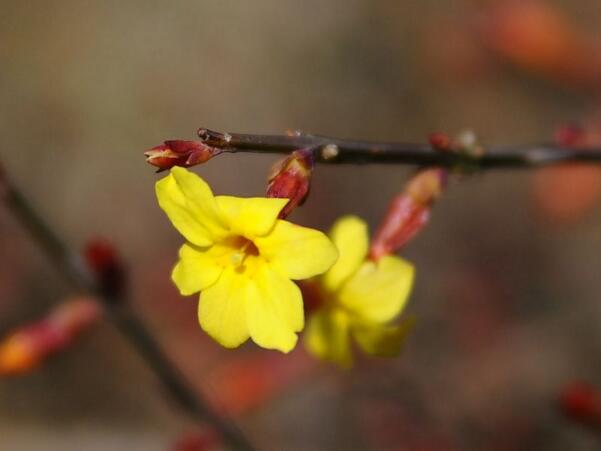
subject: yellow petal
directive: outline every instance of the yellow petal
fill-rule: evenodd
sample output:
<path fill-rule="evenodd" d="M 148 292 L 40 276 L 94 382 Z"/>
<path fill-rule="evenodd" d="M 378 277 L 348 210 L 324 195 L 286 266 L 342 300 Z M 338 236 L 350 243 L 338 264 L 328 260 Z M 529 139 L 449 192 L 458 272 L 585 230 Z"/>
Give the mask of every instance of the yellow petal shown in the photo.
<path fill-rule="evenodd" d="M 326 289 L 334 291 L 349 277 L 358 270 L 367 253 L 369 239 L 367 225 L 364 221 L 355 216 L 345 216 L 337 221 L 330 232 L 330 236 L 339 253 L 339 257 L 337 261 L 323 277 L 323 283 Z"/>
<path fill-rule="evenodd" d="M 372 356 L 389 357 L 393 357 L 399 354 L 408 334 L 412 331 L 415 322 L 412 318 L 406 320 L 398 325 L 383 325 L 375 324 L 371 325 L 367 324 L 353 328 L 353 335 L 358 344 L 363 351 Z"/>
<path fill-rule="evenodd" d="M 217 196 L 216 200 L 225 223 L 229 224 L 230 231 L 252 240 L 255 236 L 263 236 L 270 232 L 274 226 L 278 216 L 283 207 L 287 204 L 288 199 L 265 198 L 240 198 L 228 196 Z"/>
<path fill-rule="evenodd" d="M 246 318 L 245 302 L 248 296 L 248 277 L 242 274 L 237 273 L 234 267 L 228 267 L 222 273 L 217 282 L 203 291 L 199 300 L 198 316 L 200 325 L 208 334 L 223 346 L 229 348 L 235 348 L 247 340 L 249 336 Z"/>
<path fill-rule="evenodd" d="M 348 315 L 344 311 L 333 308 L 324 308 L 314 313 L 309 319 L 304 338 L 305 345 L 309 353 L 318 358 L 335 363 L 342 367 L 347 368 L 352 365 L 352 358 L 350 338 L 349 321 Z"/>
<path fill-rule="evenodd" d="M 408 298 L 412 287 L 414 276 L 414 270 L 412 265 L 399 257 L 391 256 L 384 256 L 376 263 L 369 261 L 364 262 L 358 271 L 342 287 L 339 293 L 339 301 L 347 308 L 364 320 L 375 322 L 386 322 L 392 319 L 401 312 Z"/>
<path fill-rule="evenodd" d="M 156 183 L 156 193 L 160 207 L 164 210 L 176 229 L 189 241 L 198 246 L 208 246 L 212 244 L 217 236 L 222 236 L 225 231 L 221 222 L 216 202 L 210 187 L 198 176 L 184 168 L 174 167 L 168 175 Z"/>
<path fill-rule="evenodd" d="M 267 349 L 276 349 L 286 353 L 293 349 L 297 341 L 296 332 L 302 330 L 304 323 L 304 316 L 302 298 L 300 290 L 296 284 L 272 269 L 267 265 L 263 264 L 254 274 L 250 283 L 249 295 L 246 306 L 248 325 L 251 337 L 256 344 Z"/>
<path fill-rule="evenodd" d="M 338 252 L 326 235 L 319 231 L 299 226 L 283 220 L 277 220 L 274 229 L 267 235 L 254 240 L 262 257 L 266 259 L 283 274 L 292 279 L 306 279 L 324 273 L 334 264 L 338 256 Z"/>
<path fill-rule="evenodd" d="M 223 270 L 222 266 L 218 265 L 212 253 L 212 247 L 208 248 L 200 248 L 190 244 L 185 244 L 180 248 L 179 255 L 179 260 L 172 272 L 172 279 L 178 288 L 181 294 L 185 296 L 198 292 L 208 287 L 217 281 Z"/>

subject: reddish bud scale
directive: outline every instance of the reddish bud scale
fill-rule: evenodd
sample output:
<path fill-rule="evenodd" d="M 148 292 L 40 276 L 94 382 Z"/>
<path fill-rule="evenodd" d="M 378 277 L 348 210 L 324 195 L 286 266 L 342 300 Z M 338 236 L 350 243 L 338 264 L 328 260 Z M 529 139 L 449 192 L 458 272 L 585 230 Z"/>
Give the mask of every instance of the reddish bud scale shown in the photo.
<path fill-rule="evenodd" d="M 309 192 L 312 172 L 314 164 L 313 152 L 308 149 L 301 149 L 293 152 L 285 159 L 277 163 L 272 169 L 268 179 L 267 197 L 274 198 L 288 198 L 289 202 L 282 210 L 279 217 L 284 218 L 295 208 L 304 202 Z"/>
<path fill-rule="evenodd" d="M 572 420 L 589 425 L 595 425 L 601 427 L 601 395 L 595 387 L 585 382 L 573 382 L 566 386 L 561 392 L 559 398 L 559 405 L 563 413 Z"/>
<path fill-rule="evenodd" d="M 89 329 L 99 321 L 102 317 L 102 310 L 99 304 L 94 300 L 90 298 L 77 298 L 57 306 L 49 316 L 49 321 L 59 329 L 65 332 L 68 336 L 72 338 L 84 332 Z"/>
<path fill-rule="evenodd" d="M 538 210 L 543 213 L 545 218 L 556 223 L 572 223 L 580 220 L 597 205 L 601 196 L 601 168 L 592 165 L 578 164 L 570 164 L 561 166 L 545 168 L 533 174 L 533 187 L 532 196 Z M 556 144 L 569 148 L 576 148 L 584 150 L 597 147 L 601 144 L 601 118 L 593 117 L 581 124 L 566 124 L 557 129 L 554 136 Z"/>
<path fill-rule="evenodd" d="M 102 239 L 96 239 L 89 242 L 84 251 L 84 255 L 86 262 L 96 278 L 99 288 L 103 295 L 110 297 L 117 297 L 123 294 L 126 284 L 126 273 L 125 268 L 115 247 L 110 243 Z"/>
<path fill-rule="evenodd" d="M 64 350 L 76 340 L 78 336 L 87 330 L 102 317 L 102 311 L 94 300 L 86 298 L 81 298 L 65 302 L 60 305 L 45 318 L 15 331 L 0 342 L 0 375 L 16 375 L 28 373 L 41 365 L 48 357 Z"/>
<path fill-rule="evenodd" d="M 436 168 L 419 171 L 408 183 L 403 192 L 393 198 L 372 242 L 369 255 L 371 259 L 377 260 L 383 256 L 388 255 L 397 251 L 414 237 L 428 222 L 432 205 L 442 193 L 446 186 L 447 176 L 447 170 Z"/>
<path fill-rule="evenodd" d="M 189 167 L 204 163 L 222 151 L 199 141 L 175 140 L 169 140 L 160 145 L 155 147 L 145 152 L 146 160 L 148 163 L 158 168 L 158 172 L 164 171 L 176 166 L 185 167 Z"/>
<path fill-rule="evenodd" d="M 450 137 L 446 133 L 440 132 L 436 132 L 429 135 L 429 143 L 435 150 L 443 152 L 447 152 L 452 150 L 451 145 L 452 147 L 452 142 Z"/>

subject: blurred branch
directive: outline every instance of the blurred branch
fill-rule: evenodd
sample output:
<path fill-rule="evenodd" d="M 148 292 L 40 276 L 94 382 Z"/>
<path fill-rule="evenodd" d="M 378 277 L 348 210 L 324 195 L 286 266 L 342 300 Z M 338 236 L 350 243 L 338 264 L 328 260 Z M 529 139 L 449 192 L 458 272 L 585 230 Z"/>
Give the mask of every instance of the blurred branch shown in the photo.
<path fill-rule="evenodd" d="M 253 451 L 254 447 L 233 422 L 220 414 L 202 397 L 189 386 L 184 377 L 168 358 L 150 332 L 136 314 L 127 304 L 124 299 L 106 294 L 92 276 L 78 254 L 68 247 L 36 211 L 28 201 L 10 180 L 0 165 L 0 201 L 4 201 L 9 208 L 30 234 L 40 247 L 56 264 L 58 268 L 74 287 L 97 298 L 103 305 L 118 329 L 134 348 L 159 379 L 167 393 L 189 415 L 195 419 L 208 422 L 234 450 Z"/>
<path fill-rule="evenodd" d="M 245 152 L 272 153 L 287 154 L 298 149 L 308 148 L 315 149 L 315 161 L 320 163 L 337 164 L 401 164 L 425 166 L 454 167 L 468 167 L 472 169 L 498 169 L 529 168 L 559 164 L 572 163 L 601 164 L 601 148 L 575 148 L 546 144 L 524 145 L 512 147 L 488 147 L 483 154 L 473 154 L 462 152 L 449 152 L 434 148 L 431 144 L 420 144 L 360 141 L 325 137 L 298 133 L 290 135 L 269 135 L 222 133 L 200 128 L 197 133 L 203 144 L 228 153 Z"/>

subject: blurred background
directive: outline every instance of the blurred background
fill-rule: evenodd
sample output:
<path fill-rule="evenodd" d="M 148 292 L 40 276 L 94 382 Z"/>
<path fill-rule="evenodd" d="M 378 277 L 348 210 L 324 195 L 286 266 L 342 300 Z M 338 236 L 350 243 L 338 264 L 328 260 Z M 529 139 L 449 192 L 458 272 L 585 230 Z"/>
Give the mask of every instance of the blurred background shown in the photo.
<path fill-rule="evenodd" d="M 276 1 L 231 2 L 200 0 L 74 1 L 0 2 L 0 158 L 13 179 L 63 237 L 79 249 L 92 237 L 105 236 L 117 246 L 129 267 L 132 303 L 191 382 L 232 415 L 261 450 L 598 450 L 599 434 L 565 415 L 556 404 L 564 385 L 579 379 L 601 388 L 601 290 L 600 174 L 597 168 L 566 168 L 535 171 L 499 171 L 454 179 L 433 213 L 432 223 L 402 252 L 419 270 L 409 309 L 419 320 L 400 358 L 362 361 L 350 372 L 311 360 L 300 346 L 288 357 L 249 345 L 227 352 L 203 335 L 196 322 L 196 298 L 181 298 L 168 279 L 181 239 L 156 204 L 153 186 L 158 177 L 144 161 L 143 151 L 169 138 L 193 139 L 198 127 L 249 133 L 280 133 L 292 129 L 333 136 L 392 141 L 425 141 L 432 130 L 456 133 L 467 127 L 476 131 L 484 144 L 522 144 L 551 141 L 560 124 L 577 120 L 587 133 L 587 144 L 601 145 L 598 97 L 601 86 L 601 6 L 597 0 L 445 1 Z M 154 376 L 109 323 L 104 322 L 74 346 L 30 375 L 0 379 L 0 448 L 8 450 L 167 450 L 195 428 L 162 393 Z M 71 293 L 68 286 L 4 208 L 0 208 L 0 333 L 37 318 Z M 343 213 L 360 214 L 374 229 L 389 200 L 411 175 L 412 168 L 386 166 L 324 167 L 315 170 L 311 198 L 292 217 L 301 224 L 326 229 Z M 223 155 L 196 169 L 219 194 L 262 195 L 269 167 L 277 156 Z"/>

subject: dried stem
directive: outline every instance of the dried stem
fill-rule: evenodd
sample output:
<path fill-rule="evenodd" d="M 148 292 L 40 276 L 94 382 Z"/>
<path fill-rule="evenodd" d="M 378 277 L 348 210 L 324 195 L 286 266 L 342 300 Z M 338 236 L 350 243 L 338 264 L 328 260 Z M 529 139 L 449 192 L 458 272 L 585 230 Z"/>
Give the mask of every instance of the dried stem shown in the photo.
<path fill-rule="evenodd" d="M 222 133 L 200 128 L 197 134 L 205 144 L 229 153 L 242 152 L 275 153 L 287 154 L 297 149 L 306 148 L 315 149 L 315 162 L 333 164 L 401 164 L 425 166 L 454 167 L 468 166 L 475 169 L 530 168 L 557 164 L 574 163 L 601 164 L 601 148 L 593 148 L 587 149 L 563 147 L 550 144 L 530 145 L 510 147 L 488 147 L 483 155 L 477 156 L 462 153 L 442 152 L 427 144 L 376 142 L 350 140 L 303 134 L 285 135 L 267 135 Z"/>
<path fill-rule="evenodd" d="M 232 421 L 220 414 L 202 397 L 191 388 L 181 373 L 168 358 L 150 332 L 124 299 L 116 299 L 103 295 L 96 283 L 77 253 L 67 246 L 36 211 L 18 189 L 10 181 L 0 167 L 0 201 L 4 201 L 10 209 L 27 230 L 40 247 L 57 265 L 59 269 L 75 288 L 92 295 L 103 304 L 117 328 L 129 342 L 158 378 L 166 391 L 182 410 L 196 420 L 205 421 L 211 425 L 233 449 L 244 451 L 254 451 L 254 447 Z"/>

